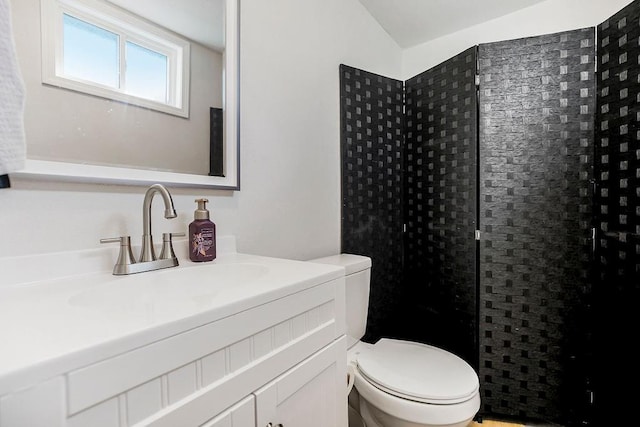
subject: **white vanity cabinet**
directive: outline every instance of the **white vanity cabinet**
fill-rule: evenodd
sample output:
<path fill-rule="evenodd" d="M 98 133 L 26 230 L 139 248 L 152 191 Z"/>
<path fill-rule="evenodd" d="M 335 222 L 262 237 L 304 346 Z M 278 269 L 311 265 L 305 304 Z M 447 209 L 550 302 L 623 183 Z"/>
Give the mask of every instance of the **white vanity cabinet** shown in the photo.
<path fill-rule="evenodd" d="M 253 395 L 244 399 L 239 403 L 215 417 L 215 418 L 202 425 L 202 427 L 228 427 L 251 426 L 255 425 L 255 399 Z"/>
<path fill-rule="evenodd" d="M 167 427 L 265 427 L 270 423 L 287 427 L 347 427 L 345 310 L 344 303 L 344 276 L 317 284 L 294 286 L 265 302 L 259 298 L 241 310 L 195 327 L 187 326 L 179 333 L 172 333 L 144 345 L 58 373 L 33 385 L 0 396 L 0 427 L 117 427 L 140 426 Z"/>
<path fill-rule="evenodd" d="M 346 415 L 342 409 L 346 395 L 346 374 L 343 353 L 346 347 L 346 342 L 344 338 L 325 348 L 256 392 L 256 414 L 257 426 L 265 427 L 271 426 L 293 427 L 297 426 L 312 427 L 347 426 Z"/>

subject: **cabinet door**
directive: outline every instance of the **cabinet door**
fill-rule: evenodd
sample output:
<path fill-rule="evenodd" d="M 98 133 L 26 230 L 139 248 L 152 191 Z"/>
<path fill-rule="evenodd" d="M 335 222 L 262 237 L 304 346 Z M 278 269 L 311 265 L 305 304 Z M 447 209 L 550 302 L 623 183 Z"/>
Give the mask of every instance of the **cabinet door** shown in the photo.
<path fill-rule="evenodd" d="M 343 337 L 319 351 L 256 392 L 256 413 L 257 427 L 277 426 L 288 427 L 325 427 L 329 426 L 342 427 L 347 427 L 346 364 L 346 338 Z"/>
<path fill-rule="evenodd" d="M 254 396 L 251 395 L 204 424 L 200 427 L 255 427 L 255 419 Z"/>

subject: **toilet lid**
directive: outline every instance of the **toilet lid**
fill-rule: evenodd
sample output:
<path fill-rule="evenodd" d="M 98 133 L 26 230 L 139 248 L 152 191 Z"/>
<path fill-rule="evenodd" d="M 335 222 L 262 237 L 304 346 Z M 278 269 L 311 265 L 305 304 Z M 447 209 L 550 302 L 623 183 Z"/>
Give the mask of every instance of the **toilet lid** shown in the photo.
<path fill-rule="evenodd" d="M 433 346 L 411 342 L 388 339 L 381 339 L 370 349 L 357 355 L 358 368 L 361 374 L 380 389 L 399 397 L 427 403 L 450 404 L 466 401 L 477 393 L 479 389 L 479 382 L 477 374 L 470 365 L 456 355 Z"/>

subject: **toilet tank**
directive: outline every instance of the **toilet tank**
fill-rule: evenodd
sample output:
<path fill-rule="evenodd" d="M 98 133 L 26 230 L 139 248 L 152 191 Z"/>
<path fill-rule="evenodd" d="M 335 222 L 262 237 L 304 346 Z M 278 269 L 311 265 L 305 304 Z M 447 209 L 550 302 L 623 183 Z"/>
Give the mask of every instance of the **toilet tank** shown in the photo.
<path fill-rule="evenodd" d="M 350 347 L 359 341 L 365 334 L 367 319 L 370 287 L 371 269 L 371 258 L 363 256 L 347 254 L 338 255 L 315 259 L 310 261 L 311 262 L 341 266 L 345 268 L 346 294 L 346 315 L 347 345 Z"/>

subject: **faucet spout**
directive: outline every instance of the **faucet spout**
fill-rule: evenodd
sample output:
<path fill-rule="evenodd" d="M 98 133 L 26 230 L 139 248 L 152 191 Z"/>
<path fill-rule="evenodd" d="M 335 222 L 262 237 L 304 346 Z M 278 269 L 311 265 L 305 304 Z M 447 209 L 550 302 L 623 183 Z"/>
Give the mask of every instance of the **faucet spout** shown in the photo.
<path fill-rule="evenodd" d="M 152 237 L 151 214 L 151 207 L 153 199 L 156 194 L 160 194 L 164 202 L 165 211 L 164 212 L 164 217 L 168 219 L 174 218 L 178 215 L 175 210 L 172 198 L 168 190 L 162 184 L 153 184 L 146 191 L 143 203 L 143 231 L 141 252 L 139 262 L 155 261 L 157 259 L 155 254 Z"/>

